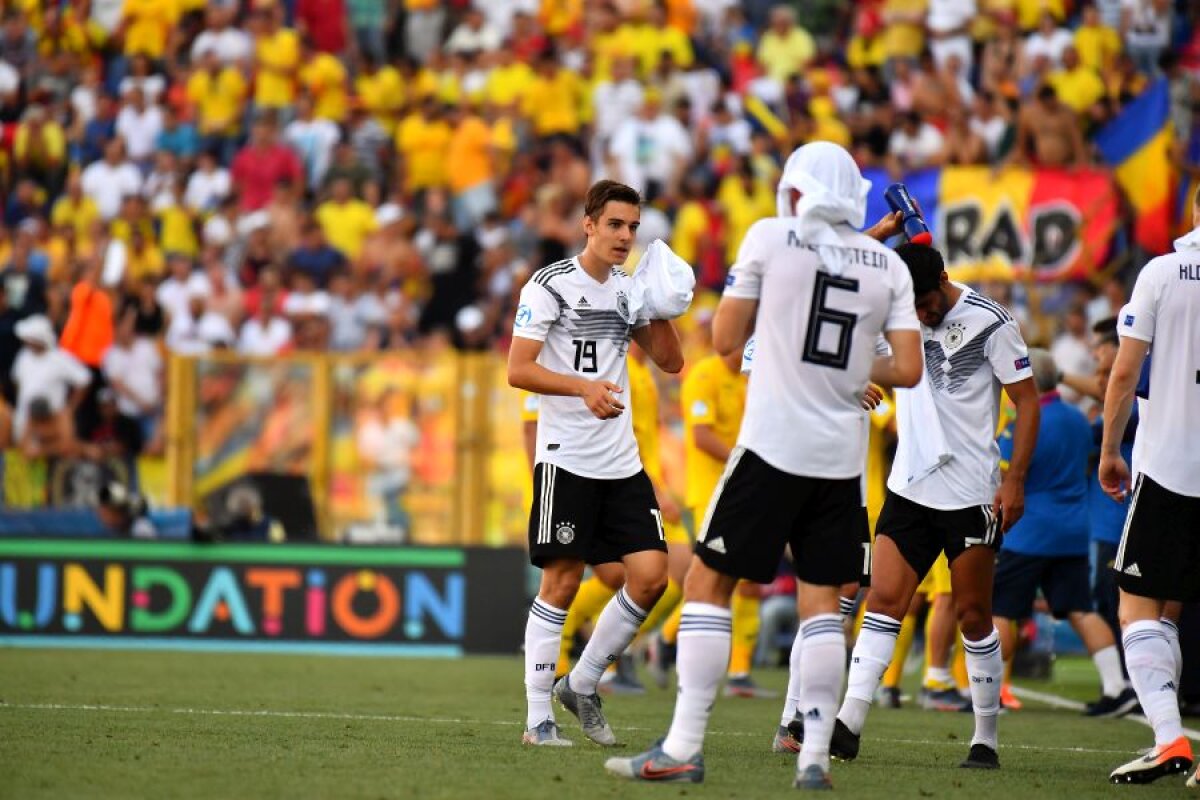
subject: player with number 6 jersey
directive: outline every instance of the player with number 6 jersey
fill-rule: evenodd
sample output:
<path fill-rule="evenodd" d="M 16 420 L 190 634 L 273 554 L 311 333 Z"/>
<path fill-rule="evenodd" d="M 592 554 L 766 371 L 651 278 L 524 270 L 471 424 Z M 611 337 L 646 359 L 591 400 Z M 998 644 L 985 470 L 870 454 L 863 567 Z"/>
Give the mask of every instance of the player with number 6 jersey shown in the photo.
<path fill-rule="evenodd" d="M 687 580 L 678 643 L 678 692 L 673 722 L 661 743 L 634 757 L 609 759 L 605 767 L 614 774 L 642 781 L 703 781 L 702 747 L 709 716 L 728 663 L 731 639 L 730 599 L 738 580 L 772 581 L 786 546 L 790 546 L 799 583 L 799 610 L 803 625 L 800 707 L 808 733 L 798 759 L 795 785 L 802 789 L 829 789 L 829 745 L 844 669 L 845 641 L 839 609 L 839 587 L 859 579 L 862 570 L 860 481 L 866 432 L 861 401 L 869 381 L 911 387 L 921 376 L 920 340 L 910 275 L 898 255 L 857 229 L 863 224 L 869 187 L 849 153 L 837 145 L 818 141 L 796 150 L 787 161 L 778 194 L 779 216 L 755 222 L 744 239 L 713 323 L 714 348 L 723 356 L 740 353 L 753 331 L 757 344 L 741 431 L 702 523 Z M 876 357 L 875 342 L 885 334 L 893 353 Z"/>

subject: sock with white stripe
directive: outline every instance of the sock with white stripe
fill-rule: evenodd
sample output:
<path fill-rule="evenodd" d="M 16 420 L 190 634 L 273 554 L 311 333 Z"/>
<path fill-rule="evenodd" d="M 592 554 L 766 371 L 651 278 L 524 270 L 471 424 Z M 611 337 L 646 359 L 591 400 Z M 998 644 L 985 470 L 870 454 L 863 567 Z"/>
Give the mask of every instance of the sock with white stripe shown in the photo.
<path fill-rule="evenodd" d="M 686 761 L 701 751 L 707 723 L 722 679 L 727 671 L 732 635 L 732 617 L 730 609 L 710 604 L 687 602 L 683 607 L 677 645 L 678 692 L 671 726 L 661 748 L 674 759 Z"/>
<path fill-rule="evenodd" d="M 846 621 L 853 617 L 857 606 L 857 598 L 853 598 L 839 597 L 839 606 L 840 616 L 843 621 Z"/>
<path fill-rule="evenodd" d="M 983 744 L 994 750 L 998 750 L 998 716 L 1001 708 L 1000 697 L 1004 671 L 1004 663 L 1002 658 L 998 631 L 993 627 L 991 633 L 982 640 L 972 641 L 962 638 L 970 684 L 970 690 L 975 718 L 975 731 L 971 744 Z"/>
<path fill-rule="evenodd" d="M 791 650 L 789 660 L 789 677 L 780 724 L 785 726 L 795 717 L 800 697 L 802 683 L 800 666 L 803 643 L 803 622 L 801 622 L 796 633 Z"/>
<path fill-rule="evenodd" d="M 1168 642 L 1171 647 L 1174 665 L 1174 670 L 1175 682 L 1178 687 L 1182 676 L 1182 668 L 1183 668 L 1179 629 L 1174 621 L 1163 616 L 1159 621 L 1163 626 Z"/>
<path fill-rule="evenodd" d="M 548 719 L 554 720 L 551 697 L 563 626 L 568 612 L 550 605 L 536 597 L 530 610 L 525 633 L 525 681 L 527 700 L 527 728 L 532 728 Z"/>
<path fill-rule="evenodd" d="M 1183 735 L 1175 677 L 1175 663 L 1166 626 L 1156 620 L 1139 620 L 1125 626 L 1122 638 L 1128 671 L 1144 713 L 1154 730 L 1156 746 L 1167 745 Z"/>
<path fill-rule="evenodd" d="M 648 612 L 640 608 L 629 596 L 623 586 L 620 591 L 610 600 L 596 621 L 593 632 L 575 667 L 569 675 L 570 688 L 578 693 L 588 695 L 595 693 L 598 682 L 610 663 L 614 663 L 631 643 Z"/>
<path fill-rule="evenodd" d="M 829 770 L 829 748 L 845 673 L 845 636 L 841 617 L 836 614 L 821 614 L 806 620 L 803 626 L 803 647 L 800 659 L 800 667 L 802 688 L 798 708 L 804 719 L 804 742 L 798 761 L 798 769 L 802 770 L 814 764 L 825 770 Z"/>
<path fill-rule="evenodd" d="M 855 734 L 861 733 L 873 697 L 892 658 L 901 625 L 900 621 L 883 614 L 867 612 L 852 655 L 845 698 L 837 717 Z"/>
<path fill-rule="evenodd" d="M 1102 695 L 1109 697 L 1117 697 L 1129 687 L 1129 683 L 1123 675 L 1119 648 L 1114 644 L 1097 651 L 1091 656 L 1102 681 Z"/>

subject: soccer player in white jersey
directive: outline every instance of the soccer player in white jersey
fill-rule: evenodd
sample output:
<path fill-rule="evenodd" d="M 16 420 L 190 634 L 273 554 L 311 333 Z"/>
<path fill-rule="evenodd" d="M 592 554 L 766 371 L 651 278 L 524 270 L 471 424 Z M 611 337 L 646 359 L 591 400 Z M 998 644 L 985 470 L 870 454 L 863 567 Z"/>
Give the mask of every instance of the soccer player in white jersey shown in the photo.
<path fill-rule="evenodd" d="M 543 570 L 540 590 L 531 607 L 525 635 L 525 682 L 528 706 L 524 743 L 554 747 L 572 744 L 560 736 L 552 708 L 552 694 L 579 719 L 585 736 L 603 746 L 617 743 L 603 715 L 596 685 L 608 665 L 622 654 L 667 585 L 667 559 L 663 525 L 650 480 L 644 472 L 622 395 L 629 383 L 625 358 L 632 338 L 664 372 L 678 372 L 684 365 L 679 339 L 672 322 L 637 318 L 629 306 L 631 279 L 619 268 L 630 252 L 640 220 L 640 197 L 634 189 L 612 181 L 600 181 L 589 190 L 585 202 L 586 247 L 578 256 L 537 270 L 522 290 L 509 354 L 508 375 L 510 385 L 540 395 L 533 505 L 530 516 L 529 543 L 531 562 Z M 599 616 L 588 644 L 573 671 L 554 684 L 562 627 L 587 563 L 592 565 L 623 561 L 626 583 Z"/>
<path fill-rule="evenodd" d="M 1016 321 L 1003 307 L 966 286 L 948 281 L 941 255 L 931 247 L 907 243 L 897 248 L 912 274 L 917 313 L 921 320 L 925 362 L 924 384 L 909 392 L 897 392 L 898 454 L 888 481 L 888 491 L 876 528 L 871 587 L 863 623 L 852 657 L 846 693 L 833 734 L 832 755 L 848 761 L 856 757 L 869 706 L 892 656 L 901 621 L 920 582 L 943 550 L 950 564 L 954 598 L 965 651 L 975 717 L 975 730 L 968 757 L 960 766 L 971 768 L 998 768 L 996 724 L 1004 666 L 991 613 L 994 563 L 1002 535 L 1023 513 L 1023 482 L 1035 445 L 1040 403 L 1033 383 L 1027 350 Z M 1010 468 L 1001 481 L 996 433 L 1000 386 L 1004 386 L 1017 411 Z"/>
<path fill-rule="evenodd" d="M 1120 616 L 1127 668 L 1141 706 L 1154 731 L 1155 748 L 1110 773 L 1112 783 L 1146 783 L 1172 773 L 1187 771 L 1193 763 L 1192 746 L 1182 731 L 1177 692 L 1182 667 L 1178 636 L 1167 601 L 1200 601 L 1200 193 L 1193 203 L 1193 231 L 1176 241 L 1176 252 L 1153 259 L 1139 273 L 1131 299 L 1118 316 L 1119 349 L 1113 366 L 1104 403 L 1104 428 L 1098 478 L 1106 493 L 1121 501 L 1130 490 L 1130 468 L 1120 454 L 1121 434 L 1128 421 L 1141 368 L 1151 350 L 1149 399 L 1142 402 L 1134 461 L 1137 477 L 1132 486 L 1133 499 L 1113 566 L 1120 590 Z M 1199 770 L 1186 782 L 1189 787 L 1200 788 Z"/>
<path fill-rule="evenodd" d="M 730 597 L 739 578 L 759 582 L 772 581 L 785 547 L 790 545 L 799 581 L 799 610 L 804 622 L 801 705 L 810 733 L 798 758 L 796 784 L 799 788 L 829 788 L 829 739 L 845 667 L 845 640 L 839 612 L 839 587 L 859 578 L 862 569 L 860 484 L 863 426 L 861 400 L 869 381 L 904 386 L 918 382 L 921 368 L 919 336 L 908 271 L 895 253 L 861 232 L 868 186 L 850 155 L 838 145 L 822 142 L 805 145 L 790 156 L 780 183 L 780 216 L 756 221 L 744 238 L 713 322 L 714 348 L 724 356 L 740 351 L 753 331 L 756 347 L 741 432 L 701 527 L 684 590 L 685 601 L 678 640 L 678 693 L 673 720 L 665 740 L 633 758 L 609 759 L 608 771 L 634 780 L 701 782 L 705 774 L 702 747 L 708 719 L 727 665 L 731 640 Z M 890 340 L 894 354 L 876 359 L 874 343 L 881 332 Z"/>

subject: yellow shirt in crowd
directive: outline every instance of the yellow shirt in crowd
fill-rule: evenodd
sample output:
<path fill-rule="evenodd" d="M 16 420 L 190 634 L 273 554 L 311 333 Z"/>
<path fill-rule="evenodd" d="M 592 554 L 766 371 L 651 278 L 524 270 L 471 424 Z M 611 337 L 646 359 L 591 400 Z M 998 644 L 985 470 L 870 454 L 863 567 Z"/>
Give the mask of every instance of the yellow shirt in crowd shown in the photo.
<path fill-rule="evenodd" d="M 399 114 L 405 103 L 405 88 L 399 72 L 394 67 L 386 66 L 377 70 L 373 75 L 361 74 L 355 79 L 355 92 L 363 106 L 376 120 L 389 135 L 394 135 L 398 122 Z"/>
<path fill-rule="evenodd" d="M 734 264 L 741 242 L 749 228 L 758 220 L 776 214 L 774 190 L 762 180 L 753 180 L 751 191 L 747 192 L 740 177 L 735 175 L 730 175 L 723 179 L 718 190 L 718 201 L 724 210 L 726 218 L 726 259 L 728 264 Z"/>
<path fill-rule="evenodd" d="M 757 59 L 767 75 L 784 85 L 788 77 L 794 73 L 799 73 L 816 56 L 816 48 L 813 38 L 806 30 L 798 26 L 793 28 L 785 35 L 780 35 L 771 29 L 761 37 L 757 53 Z"/>
<path fill-rule="evenodd" d="M 54 204 L 51 211 L 51 225 L 56 228 L 67 226 L 73 227 L 77 241 L 82 242 L 90 239 L 90 234 L 93 224 L 100 219 L 100 213 L 96 204 L 90 197 L 83 195 L 77 202 L 67 195 L 63 195 Z"/>
<path fill-rule="evenodd" d="M 320 53 L 302 67 L 299 73 L 300 82 L 314 99 L 314 114 L 316 118 L 329 120 L 340 123 L 345 121 L 348 108 L 347 86 L 348 74 L 342 63 L 330 53 Z"/>
<path fill-rule="evenodd" d="M 484 97 L 486 101 L 498 106 L 506 107 L 518 102 L 523 94 L 534 80 L 534 73 L 527 64 L 520 62 L 515 62 L 509 65 L 496 67 L 489 75 L 484 87 Z"/>
<path fill-rule="evenodd" d="M 449 141 L 447 152 L 447 161 L 455 167 L 449 171 L 449 186 L 453 192 L 460 193 L 493 179 L 493 163 L 492 158 L 493 134 L 487 123 L 477 116 L 472 115 L 465 118 L 453 133 Z"/>
<path fill-rule="evenodd" d="M 1122 51 L 1122 42 L 1119 34 L 1113 29 L 1103 25 L 1096 26 L 1080 26 L 1075 33 L 1074 43 L 1082 65 L 1098 71 L 1109 66 Z"/>
<path fill-rule="evenodd" d="M 126 56 L 143 54 L 153 59 L 163 58 L 167 42 L 175 27 L 180 15 L 180 8 L 176 0 L 124 0 L 123 15 L 125 27 L 124 42 L 124 52 Z"/>
<path fill-rule="evenodd" d="M 927 0 L 885 0 L 882 11 L 886 25 L 884 36 L 886 53 L 889 58 L 915 58 L 921 54 L 925 44 L 925 34 L 924 21 L 927 8 Z M 915 20 L 902 22 L 895 21 L 895 17 L 890 15 L 902 15 Z"/>
<path fill-rule="evenodd" d="M 713 354 L 697 362 L 685 376 L 680 390 L 685 432 L 686 488 L 685 503 L 691 508 L 703 508 L 708 504 L 726 464 L 699 450 L 695 443 L 694 434 L 696 425 L 708 425 L 719 440 L 731 447 L 736 443 L 745 406 L 748 378 L 739 372 L 731 371 L 719 356 Z"/>
<path fill-rule="evenodd" d="M 1104 97 L 1106 90 L 1104 83 L 1097 73 L 1090 68 L 1081 65 L 1072 70 L 1060 70 L 1051 74 L 1048 79 L 1063 103 L 1078 113 L 1083 114 Z"/>
<path fill-rule="evenodd" d="M 581 126 L 580 111 L 582 89 L 579 78 L 574 73 L 560 68 L 553 77 L 536 76 L 528 88 L 524 101 L 524 113 L 531 120 L 535 134 L 539 136 L 548 136 L 561 133 L 576 134 Z"/>
<path fill-rule="evenodd" d="M 189 78 L 186 87 L 186 94 L 189 101 L 196 109 L 198 131 L 202 134 L 237 134 L 240 124 L 242 104 L 249 88 L 239 69 L 230 66 L 222 69 L 214 76 L 206 70 L 198 71 Z"/>
<path fill-rule="evenodd" d="M 330 245 L 341 252 L 347 259 L 353 261 L 360 255 L 367 236 L 377 228 L 374 211 L 370 205 L 358 199 L 352 199 L 345 203 L 330 201 L 320 204 L 315 215 L 317 221 L 321 226 Z"/>
<path fill-rule="evenodd" d="M 699 201 L 688 201 L 681 206 L 677 214 L 670 244 L 672 250 L 687 263 L 695 265 L 699 255 L 700 243 L 709 233 L 709 214 Z"/>
<path fill-rule="evenodd" d="M 1024 31 L 1032 31 L 1038 27 L 1042 14 L 1049 11 L 1057 21 L 1061 23 L 1065 20 L 1065 8 L 1064 0 L 1017 0 L 1017 17 L 1018 27 Z"/>
<path fill-rule="evenodd" d="M 407 178 L 406 189 L 412 191 L 444 186 L 446 182 L 446 154 L 451 134 L 448 124 L 440 120 L 427 120 L 419 114 L 414 113 L 407 116 L 398 127 L 396 145 L 404 160 Z"/>
<path fill-rule="evenodd" d="M 282 28 L 271 35 L 260 38 L 256 46 L 257 72 L 255 83 L 255 103 L 259 106 L 277 108 L 288 106 L 294 101 L 296 92 L 294 70 L 298 67 L 300 55 L 300 41 L 295 31 Z"/>

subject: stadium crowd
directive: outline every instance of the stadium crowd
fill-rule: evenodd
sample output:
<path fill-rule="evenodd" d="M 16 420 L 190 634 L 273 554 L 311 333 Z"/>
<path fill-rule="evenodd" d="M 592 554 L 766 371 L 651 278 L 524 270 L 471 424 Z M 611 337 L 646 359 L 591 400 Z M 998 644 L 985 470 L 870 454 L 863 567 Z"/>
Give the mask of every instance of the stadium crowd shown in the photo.
<path fill-rule="evenodd" d="M 493 0 L 489 2 L 418 0 L 17 0 L 5 4 L 0 41 L 0 179 L 5 197 L 0 235 L 0 443 L 35 455 L 162 452 L 165 356 L 227 349 L 259 357 L 294 351 L 371 350 L 450 340 L 459 348 L 505 347 L 516 293 L 530 270 L 578 251 L 582 195 L 599 176 L 621 180 L 644 193 L 644 239 L 663 238 L 698 271 L 701 287 L 718 293 L 745 230 L 772 211 L 781 157 L 803 142 L 828 139 L 848 147 L 861 164 L 900 172 L 927 165 L 1033 163 L 1049 167 L 1095 163 L 1089 137 L 1160 73 L 1169 79 L 1180 164 L 1200 174 L 1192 111 L 1197 86 L 1187 67 L 1196 54 L 1191 4 L 1161 0 L 879 0 L 853 3 L 704 0 Z M 1080 286 L 1091 305 L 1065 322 L 1060 359 L 1067 372 L 1088 373 L 1087 324 L 1112 315 L 1125 299 L 1120 278 L 1104 294 Z"/>

